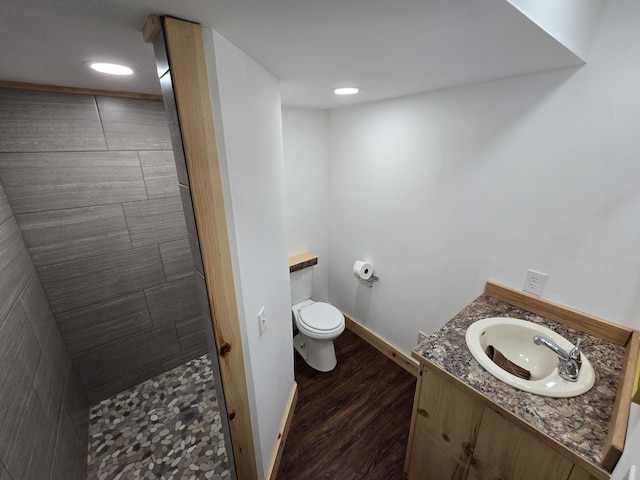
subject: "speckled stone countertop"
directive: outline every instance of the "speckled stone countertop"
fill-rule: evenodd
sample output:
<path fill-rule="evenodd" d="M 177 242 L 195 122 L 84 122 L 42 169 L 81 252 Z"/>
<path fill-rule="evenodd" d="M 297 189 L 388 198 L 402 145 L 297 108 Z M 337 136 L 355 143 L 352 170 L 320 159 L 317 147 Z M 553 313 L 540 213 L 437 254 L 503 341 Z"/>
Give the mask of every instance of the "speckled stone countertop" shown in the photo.
<path fill-rule="evenodd" d="M 607 436 L 625 351 L 622 347 L 511 305 L 486 295 L 481 295 L 440 329 L 428 337 L 413 350 L 413 355 L 421 361 L 426 360 L 450 373 L 475 390 L 596 465 L 600 467 L 601 456 Z M 583 338 L 582 350 L 593 366 L 596 374 L 595 386 L 583 395 L 569 398 L 553 398 L 540 396 L 519 390 L 497 379 L 483 369 L 473 357 L 466 346 L 465 333 L 469 325 L 478 320 L 492 317 L 510 317 L 523 319 L 546 326 L 573 342 L 578 337 Z"/>

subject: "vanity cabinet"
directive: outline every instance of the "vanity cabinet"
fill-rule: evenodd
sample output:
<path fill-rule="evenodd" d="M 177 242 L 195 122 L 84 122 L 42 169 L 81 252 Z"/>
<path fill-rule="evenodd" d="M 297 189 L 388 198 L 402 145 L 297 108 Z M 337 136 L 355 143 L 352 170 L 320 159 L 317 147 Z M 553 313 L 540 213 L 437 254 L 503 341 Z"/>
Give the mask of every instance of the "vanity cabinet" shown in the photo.
<path fill-rule="evenodd" d="M 410 480 L 608 480 L 624 448 L 631 399 L 640 397 L 636 376 L 640 347 L 640 332 L 499 284 L 487 282 L 485 292 L 415 347 L 412 352 L 420 367 L 404 471 Z M 520 318 L 546 327 L 566 338 L 582 338 L 595 370 L 597 386 L 572 400 L 538 396 L 512 387 L 500 381 L 479 365 L 470 352 L 465 339 L 466 333 L 475 321 L 493 317 Z"/>
<path fill-rule="evenodd" d="M 542 441 L 543 435 L 533 433 L 506 416 L 496 408 L 460 387 L 455 381 L 434 367 L 430 368 L 423 365 L 417 387 L 405 471 L 409 480 L 486 480 L 491 479 L 512 480 L 594 480 L 601 477 L 594 477 L 561 452 L 562 446 L 553 446 L 553 441 Z"/>

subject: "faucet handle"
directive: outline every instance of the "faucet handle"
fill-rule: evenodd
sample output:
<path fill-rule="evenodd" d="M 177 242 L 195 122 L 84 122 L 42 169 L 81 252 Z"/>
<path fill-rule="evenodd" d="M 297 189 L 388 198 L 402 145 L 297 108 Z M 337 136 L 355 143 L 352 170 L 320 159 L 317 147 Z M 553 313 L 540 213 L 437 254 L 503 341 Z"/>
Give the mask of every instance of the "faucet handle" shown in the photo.
<path fill-rule="evenodd" d="M 571 350 L 569 353 L 569 357 L 577 363 L 578 367 L 580 367 L 582 362 L 581 359 L 581 354 L 580 347 L 582 342 L 582 338 L 578 338 L 575 345 Z"/>

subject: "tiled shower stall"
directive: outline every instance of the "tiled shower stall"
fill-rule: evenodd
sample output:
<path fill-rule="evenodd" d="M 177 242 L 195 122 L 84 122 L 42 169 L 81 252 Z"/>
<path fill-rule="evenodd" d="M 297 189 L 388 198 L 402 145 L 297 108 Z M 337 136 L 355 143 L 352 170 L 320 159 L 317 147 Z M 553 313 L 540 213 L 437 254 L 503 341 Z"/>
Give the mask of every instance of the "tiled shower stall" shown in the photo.
<path fill-rule="evenodd" d="M 88 405 L 118 393 L 208 352 L 187 230 L 163 103 L 156 100 L 5 89 L 0 89 L 0 426 L 0 479 L 85 479 Z"/>

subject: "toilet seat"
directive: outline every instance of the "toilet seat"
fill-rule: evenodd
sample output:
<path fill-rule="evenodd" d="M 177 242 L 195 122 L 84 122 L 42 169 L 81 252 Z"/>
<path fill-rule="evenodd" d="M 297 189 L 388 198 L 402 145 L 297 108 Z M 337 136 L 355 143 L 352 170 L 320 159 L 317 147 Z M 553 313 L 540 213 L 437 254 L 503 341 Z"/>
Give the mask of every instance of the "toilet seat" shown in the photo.
<path fill-rule="evenodd" d="M 298 327 L 308 335 L 317 338 L 329 337 L 338 335 L 344 330 L 345 324 L 344 317 L 340 311 L 332 305 L 322 302 L 315 302 L 304 306 L 298 311 L 297 320 Z"/>

